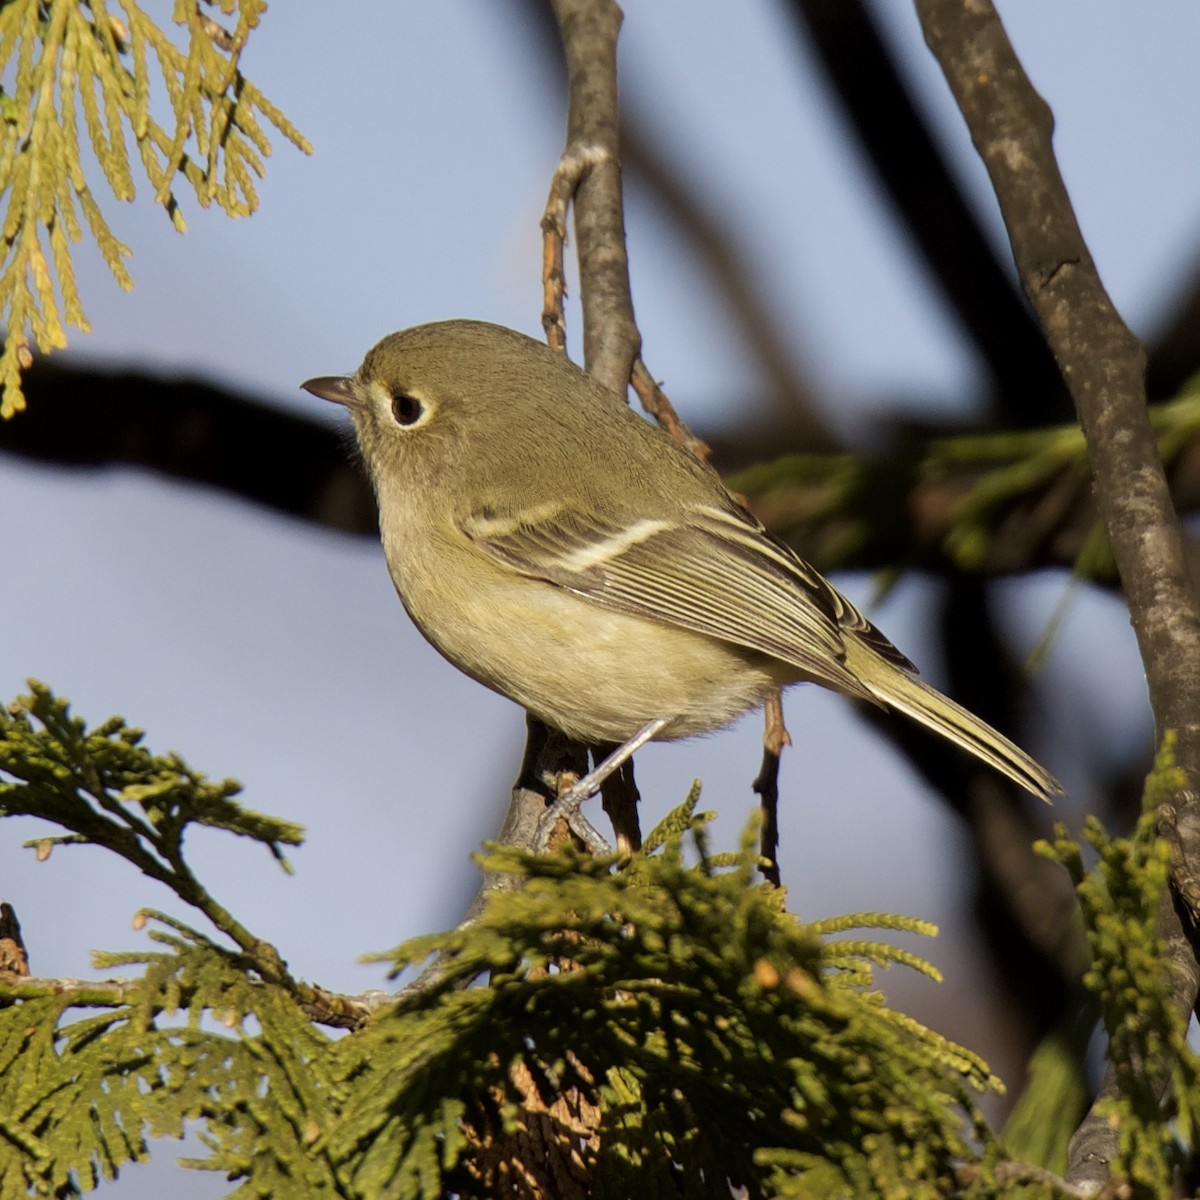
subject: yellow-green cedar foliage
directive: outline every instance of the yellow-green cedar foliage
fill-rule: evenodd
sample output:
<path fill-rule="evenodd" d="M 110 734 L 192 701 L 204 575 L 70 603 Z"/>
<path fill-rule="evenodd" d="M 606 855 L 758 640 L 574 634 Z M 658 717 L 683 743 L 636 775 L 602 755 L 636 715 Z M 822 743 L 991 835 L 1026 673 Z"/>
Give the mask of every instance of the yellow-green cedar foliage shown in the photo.
<path fill-rule="evenodd" d="M 185 226 L 175 191 L 181 174 L 203 207 L 215 202 L 231 216 L 250 214 L 258 205 L 254 178 L 262 176 L 270 146 L 263 121 L 307 153 L 309 143 L 240 71 L 240 55 L 267 5 L 265 0 L 220 0 L 208 6 L 233 19 L 226 28 L 192 0 L 175 0 L 172 19 L 186 30 L 186 46 L 179 48 L 134 0 L 118 0 L 111 11 L 105 0 L 3 0 L 0 7 L 0 191 L 6 198 L 0 230 L 0 321 L 6 332 L 0 359 L 0 419 L 24 408 L 19 375 L 30 360 L 30 337 L 39 349 L 50 350 L 66 345 L 64 322 L 88 330 L 72 267 L 71 244 L 82 239 L 81 215 L 120 287 L 133 286 L 123 261 L 130 251 L 113 234 L 86 178 L 78 118 L 82 115 L 87 141 L 115 198 L 130 201 L 135 191 L 127 140 L 131 140 L 156 200 L 181 232 Z M 151 94 L 160 84 L 164 95 L 157 102 Z"/>

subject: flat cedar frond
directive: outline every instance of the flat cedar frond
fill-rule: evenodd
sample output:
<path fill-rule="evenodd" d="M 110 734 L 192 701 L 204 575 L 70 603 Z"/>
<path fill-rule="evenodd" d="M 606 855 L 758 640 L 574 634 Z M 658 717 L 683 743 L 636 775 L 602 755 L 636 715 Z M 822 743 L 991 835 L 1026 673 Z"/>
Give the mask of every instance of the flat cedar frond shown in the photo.
<path fill-rule="evenodd" d="M 111 233 L 83 169 L 89 149 L 115 198 L 128 201 L 135 193 L 127 139 L 132 137 L 144 174 L 178 230 L 185 228 L 176 190 L 181 175 L 204 208 L 215 202 L 230 216 L 248 215 L 258 206 L 254 180 L 262 176 L 270 145 L 259 118 L 304 152 L 311 149 L 306 139 L 240 71 L 240 55 L 267 6 L 264 0 L 238 0 L 220 5 L 222 14 L 237 16 L 232 30 L 220 24 L 195 3 L 175 5 L 174 20 L 187 30 L 187 48 L 182 50 L 133 0 L 119 0 L 120 17 L 102 0 L 6 0 L 0 7 L 0 192 L 7 196 L 0 233 L 0 323 L 7 332 L 0 358 L 0 419 L 24 408 L 19 372 L 31 361 L 31 341 L 46 352 L 66 345 L 64 321 L 86 331 L 89 327 L 75 283 L 69 246 L 81 238 L 79 211 L 120 287 L 133 286 L 123 261 L 131 252 Z M 169 112 L 160 114 L 152 104 L 151 70 L 161 77 Z"/>
<path fill-rule="evenodd" d="M 222 829 L 263 843 L 286 869 L 282 846 L 299 844 L 303 833 L 298 825 L 243 809 L 232 798 L 242 789 L 233 779 L 213 783 L 174 754 L 154 755 L 142 746 L 142 732 L 114 716 L 90 732 L 83 721 L 70 715 L 69 703 L 36 681 L 30 681 L 31 693 L 0 710 L 0 816 L 42 817 L 70 831 L 67 835 L 37 839 L 34 844 L 47 853 L 54 844 L 85 842 L 108 847 L 154 878 L 166 882 L 181 869 L 184 831 L 190 823 Z"/>
<path fill-rule="evenodd" d="M 68 831 L 38 838 L 31 843 L 44 859 L 56 845 L 93 844 L 112 850 L 204 914 L 246 953 L 262 976 L 281 983 L 287 980 L 286 967 L 276 950 L 237 921 L 195 877 L 184 855 L 184 837 L 190 825 L 205 825 L 259 841 L 290 871 L 281 846 L 300 844 L 303 832 L 297 825 L 240 808 L 232 798 L 241 788 L 234 780 L 211 782 L 176 755 L 154 756 L 141 745 L 142 733 L 115 716 L 90 732 L 83 721 L 70 715 L 69 704 L 35 681 L 30 681 L 32 692 L 0 711 L 0 817 L 38 817 Z"/>
<path fill-rule="evenodd" d="M 335 1177 L 324 1156 L 309 1149 L 341 1097 L 340 1084 L 323 1072 L 331 1065 L 327 1039 L 312 1027 L 286 990 L 251 978 L 236 957 L 198 936 L 169 937 L 170 952 L 122 957 L 147 967 L 141 981 L 104 1012 L 67 1021 L 77 996 L 32 993 L 0 1007 L 0 1125 L 0 1195 L 76 1196 L 117 1175 L 121 1166 L 148 1158 L 148 1138 L 183 1135 L 186 1121 L 203 1121 L 213 1156 L 200 1166 L 245 1173 L 278 1183 L 274 1195 L 316 1195 Z"/>
<path fill-rule="evenodd" d="M 141 971 L 132 983 L 90 983 L 62 995 L 55 981 L 0 979 L 0 1113 L 11 1114 L 0 1147 L 0 1174 L 33 1191 L 82 1190 L 147 1153 L 147 1140 L 197 1123 L 211 1155 L 195 1165 L 225 1172 L 242 1185 L 233 1194 L 429 1197 L 513 1194 L 533 1197 L 728 1195 L 726 1179 L 761 1189 L 767 1180 L 836 1178 L 847 1195 L 876 1195 L 898 1180 L 948 1180 L 952 1162 L 973 1158 L 981 1124 L 968 1092 L 990 1080 L 972 1055 L 883 1007 L 870 985 L 871 962 L 891 959 L 859 941 L 848 951 L 781 911 L 777 890 L 755 884 L 753 827 L 728 870 L 675 834 L 627 868 L 572 853 L 543 857 L 498 850 L 483 866 L 525 877 L 521 891 L 496 894 L 477 924 L 409 944 L 389 956 L 395 968 L 441 948 L 452 953 L 441 985 L 383 1010 L 349 1038 L 329 1039 L 314 1030 L 294 988 L 265 976 L 245 952 L 225 949 L 177 920 L 157 917 L 148 951 L 98 957 L 98 966 Z M 37 776 L 44 793 L 74 786 L 90 735 L 45 691 L 11 718 L 23 776 Z M 672 822 L 690 838 L 703 832 L 702 820 L 681 811 Z M 27 715 L 40 711 L 55 736 L 43 745 Z M 97 732 L 125 746 L 125 726 L 111 720 Z M 67 1019 L 83 1004 L 97 1011 L 81 1020 Z"/>

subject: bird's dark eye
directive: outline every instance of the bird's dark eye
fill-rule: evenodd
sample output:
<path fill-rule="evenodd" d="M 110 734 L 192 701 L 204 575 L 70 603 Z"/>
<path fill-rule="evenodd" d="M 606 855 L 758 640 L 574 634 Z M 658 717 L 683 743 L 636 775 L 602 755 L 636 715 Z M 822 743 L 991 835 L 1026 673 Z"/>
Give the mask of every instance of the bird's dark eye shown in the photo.
<path fill-rule="evenodd" d="M 406 393 L 397 393 L 392 399 L 392 412 L 397 423 L 403 426 L 410 426 L 419 421 L 424 412 L 424 405 L 420 400 Z"/>

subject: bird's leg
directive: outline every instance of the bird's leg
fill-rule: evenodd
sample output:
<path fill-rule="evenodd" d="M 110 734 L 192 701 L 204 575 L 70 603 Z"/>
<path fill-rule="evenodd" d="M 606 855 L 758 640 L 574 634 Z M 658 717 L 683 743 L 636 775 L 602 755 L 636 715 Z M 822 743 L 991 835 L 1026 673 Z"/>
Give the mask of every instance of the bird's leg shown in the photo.
<path fill-rule="evenodd" d="M 782 747 L 792 743 L 784 722 L 782 707 L 782 690 L 776 687 L 768 696 L 764 704 L 765 725 L 763 742 L 764 750 L 760 771 L 751 788 L 759 795 L 763 818 L 760 846 L 765 865 L 761 868 L 764 879 L 776 886 L 780 886 L 780 874 L 778 860 L 778 777 Z"/>
<path fill-rule="evenodd" d="M 547 843 L 557 821 L 562 817 L 572 826 L 582 802 L 595 793 L 608 778 L 625 765 L 636 751 L 665 727 L 672 718 L 660 717 L 649 722 L 630 739 L 612 752 L 595 768 L 563 793 L 546 811 L 540 823 L 539 846 Z M 623 832 L 616 824 L 616 817 L 614 816 L 614 825 L 619 840 Z M 636 830 L 636 815 L 633 824 Z"/>

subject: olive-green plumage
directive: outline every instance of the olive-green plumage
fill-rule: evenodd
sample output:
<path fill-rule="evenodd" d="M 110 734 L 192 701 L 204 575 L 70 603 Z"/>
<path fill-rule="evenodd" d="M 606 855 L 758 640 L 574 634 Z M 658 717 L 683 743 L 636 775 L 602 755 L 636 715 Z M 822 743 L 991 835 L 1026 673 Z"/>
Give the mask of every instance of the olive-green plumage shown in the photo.
<path fill-rule="evenodd" d="M 304 388 L 348 407 L 378 500 L 385 557 L 402 602 L 425 637 L 457 667 L 572 736 L 590 742 L 624 742 L 655 717 L 670 719 L 658 738 L 671 739 L 712 731 L 761 703 L 772 687 L 805 681 L 900 710 L 970 751 L 1040 797 L 1062 791 L 1056 780 L 1013 743 L 915 677 L 914 666 L 820 574 L 772 536 L 726 492 L 715 473 L 554 350 L 519 333 L 477 321 L 446 321 L 391 334 L 370 350 L 355 376 L 311 379 Z"/>

